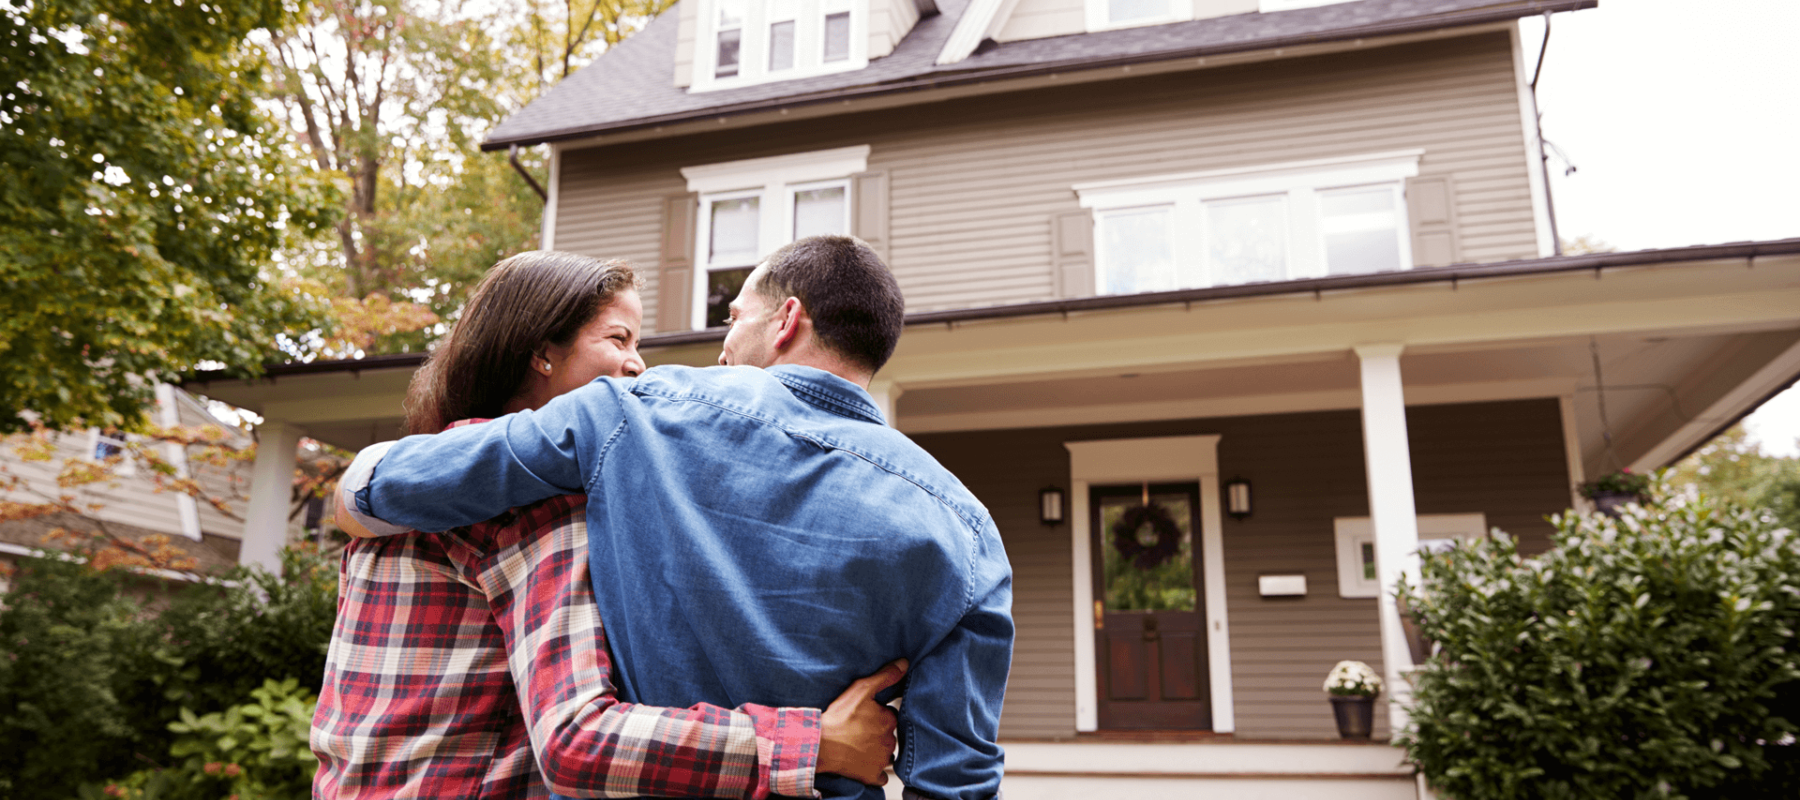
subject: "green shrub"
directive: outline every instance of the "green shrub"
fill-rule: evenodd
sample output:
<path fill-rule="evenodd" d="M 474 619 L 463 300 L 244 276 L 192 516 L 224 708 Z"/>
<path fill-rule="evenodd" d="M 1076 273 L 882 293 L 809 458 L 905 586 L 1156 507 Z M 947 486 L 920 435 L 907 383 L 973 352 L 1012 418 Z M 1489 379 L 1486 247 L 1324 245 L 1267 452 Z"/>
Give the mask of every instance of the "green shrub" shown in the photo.
<path fill-rule="evenodd" d="M 1793 736 L 1800 721 L 1800 657 L 1794 634 L 1800 627 L 1800 542 L 1792 531 L 1775 528 L 1768 518 L 1708 500 L 1664 497 L 1615 519 L 1594 515 L 1557 517 L 1554 549 L 1527 560 L 1504 535 L 1424 557 L 1421 591 L 1404 589 L 1422 633 L 1441 648 L 1417 674 L 1412 727 L 1398 739 L 1439 793 L 1462 800 L 1493 798 L 1800 797 Z"/>
<path fill-rule="evenodd" d="M 178 735 L 170 754 L 184 760 L 170 768 L 141 770 L 121 781 L 102 787 L 87 786 L 83 794 L 95 798 L 123 798 L 127 800 L 214 800 L 223 796 L 244 800 L 303 800 L 311 795 L 311 782 L 318 763 L 307 742 L 317 698 L 291 678 L 278 682 L 271 680 L 252 692 L 251 702 L 201 716 L 183 708 L 180 720 L 169 726 Z"/>
<path fill-rule="evenodd" d="M 125 596 L 129 575 L 48 558 L 22 562 L 0 614 L 0 797 L 59 800 L 141 771 L 163 769 L 183 760 L 170 754 L 180 737 L 169 725 L 180 721 L 183 708 L 200 717 L 256 701 L 254 694 L 268 680 L 293 680 L 296 691 L 318 692 L 335 612 L 336 570 L 307 549 L 284 552 L 282 577 L 257 569 L 235 571 L 225 583 L 186 588 L 155 614 Z M 185 783 L 157 773 L 136 776 L 126 787 L 147 796 L 183 796 Z"/>

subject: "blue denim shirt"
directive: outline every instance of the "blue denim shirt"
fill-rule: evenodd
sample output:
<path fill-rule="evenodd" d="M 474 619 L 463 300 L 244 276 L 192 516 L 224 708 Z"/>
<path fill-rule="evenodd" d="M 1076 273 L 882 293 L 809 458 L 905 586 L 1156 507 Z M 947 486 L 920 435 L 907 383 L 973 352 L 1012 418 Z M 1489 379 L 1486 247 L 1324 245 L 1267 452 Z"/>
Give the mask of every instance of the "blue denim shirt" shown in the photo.
<path fill-rule="evenodd" d="M 427 532 L 471 524 L 553 495 L 586 492 L 595 594 L 619 668 L 620 696 L 633 702 L 673 706 L 707 703 L 826 707 L 850 682 L 901 656 L 911 661 L 900 717 L 896 773 L 911 793 L 944 798 L 990 798 L 998 792 L 1004 755 L 995 740 L 1013 639 L 1010 567 L 991 516 L 962 483 L 902 434 L 887 427 L 865 391 L 835 375 L 805 366 L 694 368 L 663 366 L 632 380 L 602 379 L 531 410 L 485 424 L 400 440 L 378 463 L 371 484 L 355 494 L 359 510 L 375 518 Z M 836 776 L 821 776 L 817 785 L 825 797 L 879 799 L 882 791 Z"/>

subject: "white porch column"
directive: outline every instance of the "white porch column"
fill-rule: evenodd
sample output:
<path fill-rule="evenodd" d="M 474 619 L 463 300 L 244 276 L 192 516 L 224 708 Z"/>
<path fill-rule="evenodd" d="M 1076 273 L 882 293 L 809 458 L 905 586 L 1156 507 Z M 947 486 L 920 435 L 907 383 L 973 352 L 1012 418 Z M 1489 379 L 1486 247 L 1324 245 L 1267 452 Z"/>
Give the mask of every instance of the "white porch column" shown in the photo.
<path fill-rule="evenodd" d="M 1380 581 L 1379 622 L 1391 729 L 1404 726 L 1411 692 L 1404 676 L 1414 666 L 1398 614 L 1394 593 L 1403 574 L 1416 584 L 1419 571 L 1418 530 L 1399 357 L 1403 347 L 1400 343 L 1356 346 L 1361 365 L 1362 411 L 1371 520 L 1375 533 L 1377 573 Z"/>
<path fill-rule="evenodd" d="M 889 427 L 897 427 L 897 401 L 904 392 L 904 388 L 894 381 L 886 379 L 878 379 L 871 381 L 868 389 L 869 393 L 877 406 L 883 413 Z"/>
<path fill-rule="evenodd" d="M 241 565 L 259 564 L 277 573 L 280 568 L 279 552 L 285 542 L 298 443 L 304 432 L 299 427 L 276 419 L 267 419 L 257 427 L 258 447 L 252 471 L 252 483 L 239 559 Z"/>

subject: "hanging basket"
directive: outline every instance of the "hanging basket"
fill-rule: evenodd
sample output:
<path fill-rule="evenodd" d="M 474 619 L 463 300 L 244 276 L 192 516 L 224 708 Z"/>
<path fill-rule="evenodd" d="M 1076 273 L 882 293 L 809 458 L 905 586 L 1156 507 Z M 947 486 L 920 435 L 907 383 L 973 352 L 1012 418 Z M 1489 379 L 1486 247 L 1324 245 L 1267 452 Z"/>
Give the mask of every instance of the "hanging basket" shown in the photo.
<path fill-rule="evenodd" d="M 1167 510 L 1156 502 L 1128 509 L 1110 531 L 1112 545 L 1121 556 L 1130 561 L 1140 570 L 1152 569 L 1177 554 L 1181 546 L 1182 534 L 1177 524 Z M 1156 539 L 1147 545 L 1140 539 L 1137 532 L 1147 524 L 1151 527 Z"/>

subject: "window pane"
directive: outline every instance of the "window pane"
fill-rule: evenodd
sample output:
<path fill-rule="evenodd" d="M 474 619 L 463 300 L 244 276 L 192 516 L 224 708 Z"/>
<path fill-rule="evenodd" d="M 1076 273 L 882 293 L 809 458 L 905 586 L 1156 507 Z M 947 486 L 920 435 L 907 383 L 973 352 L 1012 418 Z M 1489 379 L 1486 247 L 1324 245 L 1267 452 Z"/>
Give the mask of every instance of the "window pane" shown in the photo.
<path fill-rule="evenodd" d="M 753 268 L 747 267 L 738 269 L 716 270 L 708 273 L 708 290 L 706 300 L 706 312 L 705 327 L 723 327 L 729 315 L 729 303 L 737 297 Z"/>
<path fill-rule="evenodd" d="M 1360 558 L 1362 566 L 1362 572 L 1364 580 L 1377 580 L 1377 574 L 1374 547 L 1373 543 L 1364 542 L 1360 546 Z"/>
<path fill-rule="evenodd" d="M 1325 246 L 1329 274 L 1360 274 L 1401 268 L 1399 244 L 1399 222 L 1394 191 L 1391 185 L 1320 191 L 1321 231 Z"/>
<path fill-rule="evenodd" d="M 125 450 L 122 441 L 101 435 L 96 441 L 94 456 L 94 460 L 103 460 L 120 454 Z"/>
<path fill-rule="evenodd" d="M 1171 240 L 1172 206 L 1163 206 L 1136 210 L 1108 213 L 1100 218 L 1099 234 L 1103 263 L 1101 267 L 1103 293 L 1118 294 L 1176 289 L 1173 250 Z"/>
<path fill-rule="evenodd" d="M 715 77 L 725 77 L 738 75 L 739 69 L 739 62 L 741 29 L 719 31 L 718 38 L 718 49 L 715 73 Z"/>
<path fill-rule="evenodd" d="M 794 196 L 794 224 L 793 237 L 797 239 L 815 235 L 846 234 L 846 207 L 844 186 L 797 191 Z"/>
<path fill-rule="evenodd" d="M 795 22 L 789 21 L 773 23 L 770 28 L 770 62 L 769 67 L 771 71 L 779 71 L 792 68 L 794 64 L 795 46 Z"/>
<path fill-rule="evenodd" d="M 1164 17 L 1168 14 L 1170 0 L 1108 0 L 1109 21 L 1117 23 Z"/>
<path fill-rule="evenodd" d="M 758 256 L 759 209 L 760 197 L 749 197 L 714 201 L 711 207 L 711 223 L 708 264 L 751 265 Z"/>
<path fill-rule="evenodd" d="M 825 19 L 823 62 L 843 61 L 849 58 L 850 48 L 850 15 L 848 11 L 827 15 Z"/>
<path fill-rule="evenodd" d="M 1206 203 L 1208 255 L 1215 283 L 1222 285 L 1286 279 L 1286 199 L 1285 194 L 1210 202 Z"/>

